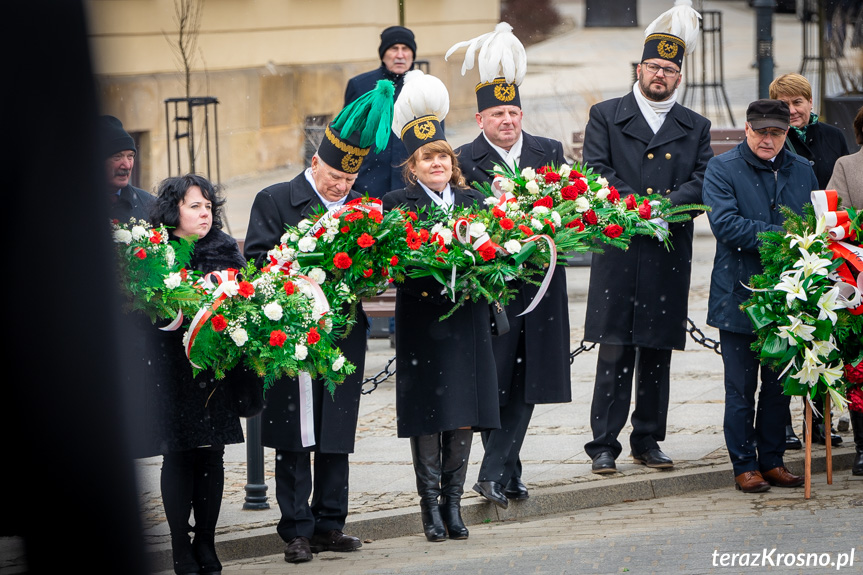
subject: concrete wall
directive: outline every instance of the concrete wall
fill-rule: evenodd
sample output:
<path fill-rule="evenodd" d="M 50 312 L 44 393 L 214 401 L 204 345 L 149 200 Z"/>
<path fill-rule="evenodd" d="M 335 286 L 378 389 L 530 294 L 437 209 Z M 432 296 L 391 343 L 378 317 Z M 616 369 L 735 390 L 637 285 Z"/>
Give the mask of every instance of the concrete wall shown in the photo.
<path fill-rule="evenodd" d="M 377 53 L 380 30 L 399 21 L 398 0 L 204 0 L 190 84 L 192 96 L 211 96 L 218 99 L 218 137 L 221 181 L 304 161 L 304 123 L 309 116 L 333 116 L 341 109 L 346 82 L 352 76 L 381 65 Z M 169 132 L 166 128 L 165 99 L 186 96 L 182 67 L 172 46 L 178 35 L 174 0 L 91 0 L 87 2 L 93 63 L 100 94 L 102 112 L 118 116 L 130 132 L 141 133 L 142 143 L 137 165 L 142 187 L 149 189 L 168 174 Z M 452 102 L 450 117 L 457 121 L 473 115 L 475 74 L 460 75 L 462 51 L 449 64 L 442 59 L 450 45 L 492 30 L 499 18 L 499 0 L 405 0 L 405 24 L 417 35 L 417 59 L 430 61 L 430 73 L 439 76 L 449 88 Z M 196 136 L 199 140 L 203 111 L 195 114 Z M 197 172 L 204 171 L 204 152 L 198 154 Z M 177 172 L 176 150 L 172 148 L 172 172 Z M 211 160 L 211 178 L 216 179 L 215 159 Z M 211 116 L 211 134 L 215 119 Z"/>

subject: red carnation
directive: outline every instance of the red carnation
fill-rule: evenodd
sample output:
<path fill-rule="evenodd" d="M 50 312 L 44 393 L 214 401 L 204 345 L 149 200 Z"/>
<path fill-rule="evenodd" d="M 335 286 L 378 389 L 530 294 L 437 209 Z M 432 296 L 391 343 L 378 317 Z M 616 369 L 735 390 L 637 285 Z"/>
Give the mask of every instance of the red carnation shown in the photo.
<path fill-rule="evenodd" d="M 152 234 L 148 240 L 152 243 L 157 244 L 161 243 L 162 239 L 161 235 L 157 230 L 153 229 Z"/>
<path fill-rule="evenodd" d="M 309 329 L 307 336 L 307 342 L 312 345 L 320 341 L 321 337 L 316 328 L 313 327 Z"/>
<path fill-rule="evenodd" d="M 420 240 L 423 242 L 427 242 L 429 238 L 429 231 L 426 229 L 421 229 L 419 233 Z"/>
<path fill-rule="evenodd" d="M 651 207 L 647 199 L 644 199 L 643 203 L 638 209 L 639 216 L 644 219 L 649 219 L 651 216 Z"/>
<path fill-rule="evenodd" d="M 499 208 L 498 207 L 494 207 L 492 211 L 492 215 L 495 217 L 499 218 L 503 218 L 505 216 L 505 212 Z"/>
<path fill-rule="evenodd" d="M 364 213 L 361 211 L 355 210 L 346 215 L 344 219 L 347 222 L 352 222 L 364 218 Z"/>
<path fill-rule="evenodd" d="M 238 294 L 242 296 L 248 298 L 252 297 L 254 295 L 255 291 L 254 285 L 247 281 L 241 281 L 239 284 Z"/>
<path fill-rule="evenodd" d="M 370 278 L 373 274 L 374 273 L 372 269 L 366 269 L 365 271 L 364 269 L 363 276 L 365 278 Z"/>
<path fill-rule="evenodd" d="M 501 227 L 505 230 L 509 230 L 513 229 L 515 225 L 513 221 L 509 218 L 502 218 L 499 223 Z"/>
<path fill-rule="evenodd" d="M 561 189 L 561 195 L 564 200 L 575 200 L 580 193 L 576 187 L 572 185 L 568 185 Z"/>
<path fill-rule="evenodd" d="M 478 249 L 478 252 L 484 261 L 488 261 L 495 258 L 496 252 L 494 246 L 483 246 Z"/>
<path fill-rule="evenodd" d="M 346 225 L 341 228 L 340 227 L 340 232 L 343 233 L 347 233 L 350 231 L 350 227 Z"/>
<path fill-rule="evenodd" d="M 526 235 L 534 235 L 534 232 L 528 227 L 522 224 L 521 223 L 518 227 L 520 231 Z"/>
<path fill-rule="evenodd" d="M 603 231 L 604 234 L 610 238 L 616 238 L 620 236 L 623 232 L 623 228 L 619 225 L 615 224 L 611 224 L 606 227 Z"/>
<path fill-rule="evenodd" d="M 394 266 L 397 265 L 399 260 L 398 256 L 394 255 L 390 260 L 390 264 Z"/>
<path fill-rule="evenodd" d="M 593 225 L 597 224 L 598 220 L 596 213 L 592 210 L 588 210 L 588 211 L 584 213 L 584 221 L 588 223 L 586 224 Z"/>
<path fill-rule="evenodd" d="M 578 232 L 584 231 L 585 227 L 581 219 L 577 218 L 565 224 L 565 227 L 570 229 L 575 228 Z"/>
<path fill-rule="evenodd" d="M 285 293 L 289 296 L 293 294 L 295 290 L 295 287 L 294 283 L 290 281 L 286 281 L 284 285 L 284 289 Z"/>
<path fill-rule="evenodd" d="M 409 211 L 408 210 L 407 215 L 411 220 L 416 221 L 418 220 L 418 218 L 417 214 L 411 211 Z"/>
<path fill-rule="evenodd" d="M 281 330 L 275 330 L 271 332 L 269 342 L 270 345 L 276 347 L 282 347 L 287 339 L 287 335 Z"/>
<path fill-rule="evenodd" d="M 368 215 L 369 219 L 376 223 L 381 223 L 383 218 L 382 214 L 380 212 L 376 211 L 371 211 Z"/>
<path fill-rule="evenodd" d="M 352 261 L 348 254 L 344 252 L 339 252 L 333 257 L 333 262 L 336 267 L 340 269 L 346 269 L 350 267 L 352 263 Z"/>
<path fill-rule="evenodd" d="M 143 248 L 139 248 L 135 251 L 134 255 L 140 259 L 144 259 L 147 257 L 146 252 Z"/>
<path fill-rule="evenodd" d="M 385 277 L 389 275 L 388 269 L 385 267 L 383 267 L 381 271 L 381 275 Z"/>
<path fill-rule="evenodd" d="M 539 199 L 534 202 L 533 207 L 545 207 L 550 209 L 553 208 L 553 200 L 550 196 L 546 196 Z"/>
<path fill-rule="evenodd" d="M 549 171 L 544 174 L 545 182 L 547 184 L 551 184 L 561 181 L 561 175 L 553 171 Z"/>
<path fill-rule="evenodd" d="M 551 229 L 552 233 L 555 233 L 555 227 L 553 221 L 550 220 L 546 218 L 543 219 L 543 220 L 545 224 L 549 226 Z"/>
<path fill-rule="evenodd" d="M 357 240 L 357 244 L 362 248 L 366 248 L 371 246 L 375 243 L 375 239 L 367 233 L 363 233 Z"/>
<path fill-rule="evenodd" d="M 638 205 L 636 198 L 634 194 L 631 194 L 625 197 L 625 204 L 628 210 L 632 210 L 636 209 Z"/>
<path fill-rule="evenodd" d="M 211 322 L 213 328 L 215 332 L 220 332 L 227 328 L 227 320 L 223 315 L 219 314 L 212 317 Z"/>
<path fill-rule="evenodd" d="M 180 273 L 181 279 L 184 281 L 186 281 L 188 277 L 188 272 L 186 268 L 182 268 L 179 273 Z"/>

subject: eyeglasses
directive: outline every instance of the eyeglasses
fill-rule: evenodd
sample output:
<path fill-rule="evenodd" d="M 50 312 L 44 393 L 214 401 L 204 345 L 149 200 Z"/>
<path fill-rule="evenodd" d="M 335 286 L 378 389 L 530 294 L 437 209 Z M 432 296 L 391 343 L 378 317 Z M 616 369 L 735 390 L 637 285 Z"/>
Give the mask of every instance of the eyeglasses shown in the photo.
<path fill-rule="evenodd" d="M 779 138 L 786 135 L 786 131 L 774 128 L 753 129 L 750 123 L 749 125 L 750 129 L 760 138 L 762 139 L 769 136 L 770 138 L 775 139 Z"/>
<path fill-rule="evenodd" d="M 658 74 L 661 69 L 665 76 L 669 78 L 673 78 L 680 74 L 680 70 L 670 67 L 666 67 L 660 66 L 656 64 L 647 62 L 643 62 L 641 65 L 649 72 L 654 75 Z"/>

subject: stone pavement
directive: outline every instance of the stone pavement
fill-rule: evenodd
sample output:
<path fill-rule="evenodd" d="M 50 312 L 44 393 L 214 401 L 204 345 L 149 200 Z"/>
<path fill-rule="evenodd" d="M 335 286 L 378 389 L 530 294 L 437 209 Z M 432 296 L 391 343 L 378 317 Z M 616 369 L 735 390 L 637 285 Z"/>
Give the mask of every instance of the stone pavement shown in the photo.
<path fill-rule="evenodd" d="M 555 518 L 548 529 L 590 548 L 592 539 L 605 534 L 621 548 L 615 559 L 623 569 L 627 563 L 626 544 L 650 547 L 655 555 L 667 547 L 660 535 L 672 540 L 685 521 L 708 534 L 708 526 L 688 517 L 702 509 L 702 497 L 716 498 L 738 521 L 756 523 L 762 508 L 793 509 L 802 514 L 813 513 L 820 499 L 802 504 L 802 492 L 772 493 L 746 499 L 735 492 L 722 434 L 723 391 L 721 358 L 715 352 L 689 340 L 685 351 L 673 354 L 668 436 L 662 447 L 678 464 L 670 471 L 649 470 L 622 456 L 618 462 L 619 473 L 605 477 L 593 476 L 583 446 L 590 436 L 588 417 L 597 354 L 587 350 L 572 362 L 573 403 L 537 406 L 522 452 L 525 479 L 532 497 L 501 512 L 470 491 L 483 451 L 478 435 L 474 438 L 463 513 L 473 532 L 470 541 L 426 547 L 422 535 L 408 440 L 396 438 L 393 378 L 362 398 L 355 453 L 351 457 L 350 508 L 346 531 L 373 542 L 361 554 L 316 560 L 309 567 L 322 571 L 330 565 L 350 565 L 343 570 L 382 569 L 374 572 L 411 572 L 413 554 L 400 559 L 401 541 L 411 541 L 417 553 L 447 552 L 444 562 L 429 571 L 452 570 L 462 558 L 497 556 L 502 563 L 472 563 L 469 571 L 520 572 L 525 569 L 505 565 L 509 547 L 488 546 L 498 532 L 483 522 L 505 520 L 504 529 L 519 535 L 522 525 L 509 520 L 534 519 L 556 513 L 579 514 Z M 640 56 L 644 26 L 673 3 L 669 0 L 639 0 L 639 28 L 583 28 L 584 0 L 558 0 L 557 4 L 570 22 L 569 29 L 528 49 L 529 73 L 521 89 L 527 131 L 571 142 L 572 134 L 583 130 L 590 104 L 631 90 L 632 62 Z M 244 560 L 225 572 L 274 573 L 299 568 L 279 562 L 283 545 L 274 531 L 279 513 L 274 494 L 273 450 L 265 449 L 265 472 L 271 509 L 242 510 L 246 480 L 245 444 L 226 449 L 226 485 L 217 538 L 223 560 Z M 702 1 L 702 8 L 723 11 L 726 88 L 738 128 L 748 103 L 757 98 L 757 74 L 754 69 L 755 15 L 744 0 Z M 159 492 L 160 457 L 138 461 L 141 499 L 147 539 L 156 569 L 170 568 L 170 545 Z M 303 167 L 287 166 L 274 171 L 225 181 L 227 232 L 243 239 L 254 194 L 268 185 L 293 178 Z M 704 215 L 696 219 L 696 239 L 689 316 L 708 338 L 719 334 L 704 324 L 714 241 Z M 774 15 L 776 74 L 797 71 L 801 61 L 801 25 L 792 14 Z M 572 349 L 581 342 L 589 267 L 567 268 Z M 623 502 L 649 500 L 670 496 L 660 505 L 670 510 L 663 525 L 640 521 L 617 523 L 601 515 L 615 516 Z M 833 450 L 835 506 L 852 490 L 859 500 L 863 483 L 846 480 L 853 451 L 848 434 L 844 447 Z M 369 343 L 365 376 L 377 374 L 394 353 L 386 339 L 372 339 Z M 478 132 L 474 122 L 447 124 L 449 140 L 455 147 L 474 138 Z M 517 551 L 536 558 L 545 542 L 541 520 L 536 535 L 526 538 Z M 735 542 L 736 522 L 710 526 L 709 535 Z M 654 502 L 626 504 L 625 509 L 653 516 Z M 788 453 L 791 469 L 802 473 L 801 453 Z M 712 572 L 704 562 L 688 564 L 681 572 Z M 817 446 L 813 455 L 816 469 L 824 467 L 824 447 Z M 352 559 L 374 553 L 379 561 L 357 566 Z M 575 557 L 572 571 L 591 570 Z M 800 402 L 793 401 L 794 420 L 800 422 Z M 818 498 L 826 488 L 821 480 L 813 490 Z M 600 572 L 620 571 L 602 562 Z M 682 496 L 714 489 L 712 495 Z M 806 551 L 822 551 L 822 547 L 806 547 Z M 452 549 L 467 550 L 453 557 Z M 657 564 L 646 569 L 663 571 Z M 273 571 L 264 568 L 273 560 Z"/>

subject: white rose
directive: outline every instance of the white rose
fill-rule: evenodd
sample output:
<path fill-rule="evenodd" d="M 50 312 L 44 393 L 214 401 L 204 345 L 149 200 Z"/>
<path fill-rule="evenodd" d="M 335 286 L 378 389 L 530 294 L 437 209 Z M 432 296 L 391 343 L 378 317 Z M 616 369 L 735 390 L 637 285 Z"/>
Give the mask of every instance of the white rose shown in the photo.
<path fill-rule="evenodd" d="M 231 338 L 238 347 L 242 347 L 246 343 L 248 339 L 248 335 L 245 329 L 241 328 L 233 329 L 229 334 Z"/>
<path fill-rule="evenodd" d="M 271 302 L 263 307 L 264 315 L 271 320 L 276 321 L 282 318 L 283 314 L 283 309 L 279 304 L 275 302 Z"/>
<path fill-rule="evenodd" d="M 531 180 L 526 183 L 525 189 L 531 194 L 536 196 L 540 191 L 537 183 L 535 180 Z"/>
<path fill-rule="evenodd" d="M 590 208 L 590 204 L 588 199 L 583 196 L 579 196 L 575 201 L 576 210 L 579 212 L 585 212 Z"/>
<path fill-rule="evenodd" d="M 301 361 L 306 359 L 308 355 L 308 350 L 306 346 L 301 344 L 295 344 L 295 356 L 297 360 Z"/>
<path fill-rule="evenodd" d="M 596 195 L 597 199 L 604 200 L 609 196 L 610 190 L 607 188 L 603 187 L 603 188 L 596 192 Z"/>
<path fill-rule="evenodd" d="M 312 252 L 316 247 L 316 238 L 312 237 L 302 237 L 298 242 L 298 247 L 300 251 L 305 252 Z"/>
<path fill-rule="evenodd" d="M 149 233 L 144 227 L 140 226 L 133 226 L 131 233 L 134 240 L 140 240 L 149 237 Z"/>
<path fill-rule="evenodd" d="M 504 168 L 500 165 L 499 164 L 495 164 L 493 170 L 494 173 L 503 175 L 505 172 Z"/>
<path fill-rule="evenodd" d="M 520 242 L 516 240 L 509 240 L 504 244 L 504 248 L 511 254 L 515 254 L 520 252 L 522 246 Z"/>
<path fill-rule="evenodd" d="M 603 187 L 607 187 L 608 183 L 607 179 L 601 176 L 599 176 L 595 181 Z M 584 179 L 586 183 L 587 182 L 586 178 L 582 178 Z"/>
<path fill-rule="evenodd" d="M 114 232 L 114 241 L 118 243 L 130 244 L 132 240 L 132 236 L 131 232 L 125 229 L 119 229 Z"/>
<path fill-rule="evenodd" d="M 502 179 L 500 183 L 500 188 L 502 192 L 507 193 L 513 192 L 515 185 L 513 181 L 508 179 Z"/>
<path fill-rule="evenodd" d="M 341 355 L 333 362 L 332 367 L 333 371 L 339 372 L 338 371 L 344 366 L 345 360 L 345 356 Z"/>
<path fill-rule="evenodd" d="M 324 283 L 326 279 L 326 275 L 325 271 L 320 268 L 314 268 L 309 271 L 307 275 L 310 279 L 319 284 Z"/>
<path fill-rule="evenodd" d="M 558 172 L 563 178 L 567 178 L 571 172 L 571 167 L 565 164 L 563 164 L 560 168 Z"/>
<path fill-rule="evenodd" d="M 486 226 L 481 222 L 472 222 L 469 227 L 470 235 L 474 237 L 478 237 L 482 235 L 486 230 Z"/>
<path fill-rule="evenodd" d="M 168 289 L 176 289 L 182 283 L 182 279 L 180 273 L 174 272 L 165 277 L 163 281 Z"/>
<path fill-rule="evenodd" d="M 534 169 L 530 167 L 527 167 L 523 169 L 521 173 L 522 177 L 528 180 L 532 180 L 536 177 L 536 173 Z"/>

